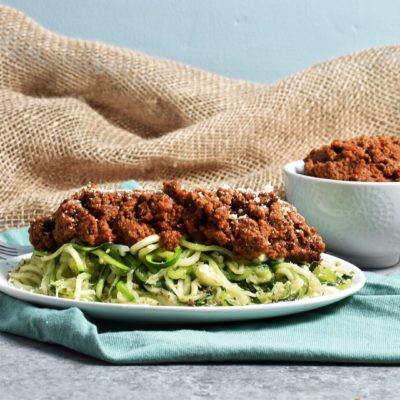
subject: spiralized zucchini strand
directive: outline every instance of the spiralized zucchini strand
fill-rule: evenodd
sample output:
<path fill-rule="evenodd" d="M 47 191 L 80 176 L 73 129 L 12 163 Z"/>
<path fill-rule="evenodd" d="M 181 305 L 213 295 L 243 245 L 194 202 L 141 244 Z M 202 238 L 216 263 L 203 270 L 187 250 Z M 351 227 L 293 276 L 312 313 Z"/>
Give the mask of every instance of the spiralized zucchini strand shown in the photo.
<path fill-rule="evenodd" d="M 111 243 L 107 243 L 94 247 L 72 242 L 65 244 L 52 253 L 36 252 L 28 259 L 22 261 L 9 275 L 9 281 L 19 288 L 36 293 L 76 300 L 155 305 L 196 306 L 239 306 L 253 304 L 265 304 L 326 295 L 350 287 L 352 283 L 352 276 L 339 265 L 324 261 L 298 264 L 286 260 L 269 260 L 264 257 L 259 257 L 255 260 L 239 260 L 230 250 L 214 245 L 210 246 L 191 242 L 183 238 L 175 251 L 167 251 L 160 249 L 160 236 L 151 235 L 130 247 Z"/>

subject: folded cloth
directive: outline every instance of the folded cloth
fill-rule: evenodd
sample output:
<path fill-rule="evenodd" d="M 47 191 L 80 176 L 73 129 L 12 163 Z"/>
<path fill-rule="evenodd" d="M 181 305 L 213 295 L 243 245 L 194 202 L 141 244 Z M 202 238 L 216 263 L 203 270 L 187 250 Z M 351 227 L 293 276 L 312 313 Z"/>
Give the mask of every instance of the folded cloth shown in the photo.
<path fill-rule="evenodd" d="M 367 272 L 367 285 L 352 297 L 330 306 L 300 314 L 285 317 L 247 322 L 192 325 L 151 325 L 137 322 L 127 323 L 92 319 L 75 307 L 64 310 L 47 309 L 29 304 L 0 293 L 0 331 L 11 333 L 45 342 L 59 344 L 77 351 L 114 364 L 140 364 L 182 362 L 227 361 L 281 361 L 391 364 L 400 363 L 400 273 L 384 276 Z M 0 235 L 0 239 L 20 244 L 27 244 L 27 229 L 15 229 Z"/>

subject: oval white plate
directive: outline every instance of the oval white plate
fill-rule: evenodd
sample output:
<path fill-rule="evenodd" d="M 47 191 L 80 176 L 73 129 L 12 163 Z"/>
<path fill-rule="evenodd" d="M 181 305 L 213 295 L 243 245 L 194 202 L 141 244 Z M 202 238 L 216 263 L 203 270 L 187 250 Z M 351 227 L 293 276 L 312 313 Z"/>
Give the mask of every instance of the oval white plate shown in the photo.
<path fill-rule="evenodd" d="M 22 258 L 29 258 L 30 254 L 0 262 L 0 291 L 18 299 L 48 307 L 61 309 L 65 308 L 76 307 L 95 317 L 109 319 L 131 321 L 164 322 L 212 322 L 246 320 L 268 318 L 281 316 L 303 312 L 329 305 L 345 298 L 360 290 L 365 285 L 365 276 L 361 270 L 352 264 L 338 258 L 324 254 L 323 259 L 333 261 L 340 261 L 345 269 L 354 273 L 353 284 L 351 288 L 341 291 L 336 294 L 318 297 L 279 303 L 244 306 L 218 307 L 157 306 L 122 304 L 117 304 L 94 302 L 78 301 L 37 294 L 22 290 L 14 286 L 7 281 L 8 273 Z"/>

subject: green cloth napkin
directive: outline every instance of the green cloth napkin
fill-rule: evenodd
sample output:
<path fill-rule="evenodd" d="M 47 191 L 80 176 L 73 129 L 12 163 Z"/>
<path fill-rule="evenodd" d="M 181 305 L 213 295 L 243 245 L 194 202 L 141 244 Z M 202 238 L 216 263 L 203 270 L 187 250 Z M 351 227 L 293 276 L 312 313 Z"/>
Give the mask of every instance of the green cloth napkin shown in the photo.
<path fill-rule="evenodd" d="M 58 310 L 39 307 L 17 300 L 0 292 L 0 331 L 11 333 L 45 342 L 59 344 L 85 354 L 116 364 L 133 364 L 212 361 L 261 361 L 265 360 L 309 362 L 367 363 L 379 364 L 400 363 L 400 273 L 384 276 L 367 272 L 367 284 L 359 293 L 334 305 L 305 313 L 284 317 L 246 322 L 193 325 L 151 325 L 137 322 L 123 323 L 92 319 L 76 308 Z M 13 230 L 0 234 L 0 240 L 22 244 L 27 244 L 27 228 Z"/>

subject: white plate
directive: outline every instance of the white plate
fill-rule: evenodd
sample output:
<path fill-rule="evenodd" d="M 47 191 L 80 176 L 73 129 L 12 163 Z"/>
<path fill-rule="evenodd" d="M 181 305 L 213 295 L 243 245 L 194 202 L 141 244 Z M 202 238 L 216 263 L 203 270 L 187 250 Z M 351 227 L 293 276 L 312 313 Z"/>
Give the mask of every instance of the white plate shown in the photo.
<path fill-rule="evenodd" d="M 14 286 L 7 281 L 8 273 L 22 258 L 29 258 L 30 254 L 9 260 L 0 262 L 0 291 L 18 299 L 43 306 L 62 309 L 73 307 L 78 307 L 83 311 L 95 317 L 110 319 L 130 321 L 167 322 L 212 322 L 246 320 L 268 318 L 281 316 L 303 312 L 329 305 L 345 298 L 360 290 L 365 285 L 365 276 L 361 270 L 352 264 L 338 258 L 324 254 L 322 259 L 333 261 L 340 261 L 345 270 L 354 273 L 353 283 L 352 287 L 331 295 L 279 303 L 243 306 L 196 307 L 182 306 L 159 306 L 116 304 L 95 302 L 78 301 L 37 294 L 22 290 Z"/>

